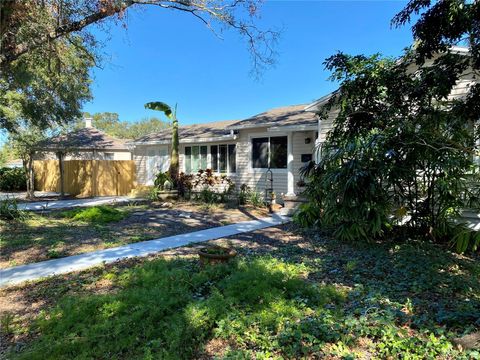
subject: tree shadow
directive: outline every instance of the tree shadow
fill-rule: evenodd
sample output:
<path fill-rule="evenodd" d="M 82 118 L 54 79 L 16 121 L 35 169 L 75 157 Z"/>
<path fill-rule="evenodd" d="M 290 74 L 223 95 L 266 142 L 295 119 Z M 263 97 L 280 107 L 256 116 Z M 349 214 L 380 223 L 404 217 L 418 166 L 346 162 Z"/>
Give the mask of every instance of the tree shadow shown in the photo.
<path fill-rule="evenodd" d="M 103 275 L 114 283 L 115 290 L 104 294 L 79 294 L 62 297 L 58 304 L 41 315 L 28 332 L 39 331 L 40 337 L 12 357 L 24 358 L 137 358 L 144 357 L 182 359 L 199 358 L 205 353 L 204 348 L 212 339 L 220 338 L 236 347 L 254 345 L 269 348 L 268 344 L 261 344 L 283 328 L 283 323 L 305 316 L 300 304 L 307 302 L 313 307 L 339 307 L 345 296 L 329 286 L 314 287 L 303 281 L 303 267 L 285 263 L 271 258 L 261 258 L 250 262 L 239 261 L 224 265 L 200 268 L 196 261 L 157 259 L 134 269 Z"/>

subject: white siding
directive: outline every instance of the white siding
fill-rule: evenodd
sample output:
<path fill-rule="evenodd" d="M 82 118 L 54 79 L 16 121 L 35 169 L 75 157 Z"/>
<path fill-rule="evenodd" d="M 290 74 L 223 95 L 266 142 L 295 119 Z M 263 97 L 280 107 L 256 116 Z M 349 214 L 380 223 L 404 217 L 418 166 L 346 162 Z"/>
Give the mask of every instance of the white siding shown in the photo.
<path fill-rule="evenodd" d="M 305 189 L 302 187 L 298 187 L 297 183 L 301 180 L 300 169 L 306 164 L 301 161 L 301 154 L 313 154 L 314 149 L 315 145 L 315 131 L 306 131 L 304 132 L 293 132 L 293 151 L 294 159 L 293 164 L 295 184 L 295 193 L 297 194 L 301 193 Z M 307 144 L 305 139 L 309 139 L 309 143 Z"/>
<path fill-rule="evenodd" d="M 148 166 L 147 162 L 150 157 L 149 154 L 151 150 L 158 152 L 162 148 L 168 147 L 167 148 L 168 155 L 170 152 L 170 147 L 167 145 L 142 145 L 140 146 L 136 146 L 133 152 L 133 159 L 136 164 L 137 176 L 137 180 L 138 184 L 144 185 L 148 185 Z M 158 163 L 160 162 L 160 158 L 154 160 Z"/>
<path fill-rule="evenodd" d="M 185 169 L 184 155 L 186 146 L 208 145 L 208 154 L 207 163 L 211 169 L 210 145 L 231 144 L 236 144 L 236 174 L 227 174 L 235 183 L 238 191 L 243 183 L 251 188 L 263 193 L 265 188 L 265 169 L 251 169 L 251 138 L 254 137 L 287 135 L 287 133 L 267 132 L 266 128 L 240 130 L 238 137 L 235 141 L 231 141 L 191 144 L 180 144 L 179 149 L 179 155 L 180 171 L 184 173 Z M 302 166 L 301 157 L 302 154 L 312 154 L 315 144 L 315 131 L 303 131 L 301 132 L 292 132 L 290 138 L 293 142 L 294 168 L 294 172 L 295 184 L 300 180 L 299 170 Z M 147 160 L 148 149 L 159 145 L 150 145 L 146 146 L 137 146 L 134 151 L 133 155 L 137 168 L 137 180 L 139 184 L 145 184 L 147 176 Z M 279 198 L 282 193 L 287 193 L 287 169 L 275 169 L 273 172 L 273 187 Z M 295 185 L 297 194 L 303 190 Z M 310 138 L 310 143 L 306 144 L 304 140 Z"/>

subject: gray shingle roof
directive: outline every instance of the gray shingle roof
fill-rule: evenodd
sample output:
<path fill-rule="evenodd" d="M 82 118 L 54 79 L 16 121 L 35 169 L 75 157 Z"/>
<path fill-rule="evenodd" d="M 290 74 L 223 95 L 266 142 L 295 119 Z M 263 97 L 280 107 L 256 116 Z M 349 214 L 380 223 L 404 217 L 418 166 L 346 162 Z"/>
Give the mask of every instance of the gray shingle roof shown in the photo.
<path fill-rule="evenodd" d="M 314 113 L 304 111 L 306 105 L 298 105 L 276 108 L 240 121 L 235 120 L 212 122 L 208 123 L 184 126 L 180 126 L 179 131 L 180 142 L 189 142 L 196 139 L 204 139 L 222 137 L 228 137 L 231 130 L 237 129 L 269 126 L 318 125 L 318 119 Z M 135 144 L 142 144 L 164 142 L 171 142 L 171 129 L 166 129 L 161 131 L 144 136 L 134 141 Z"/>
<path fill-rule="evenodd" d="M 73 131 L 69 133 L 53 137 L 40 142 L 35 146 L 39 150 L 58 150 L 62 149 L 66 150 L 70 149 L 83 150 L 101 149 L 106 150 L 126 150 L 127 148 L 126 144 L 127 140 L 116 139 L 95 128 L 91 127 L 89 128 L 84 128 Z"/>
<path fill-rule="evenodd" d="M 228 126 L 238 122 L 237 120 L 230 120 L 228 121 L 222 121 L 200 124 L 181 126 L 179 128 L 179 136 L 180 142 L 188 141 L 194 139 L 202 139 L 228 136 L 231 130 L 227 129 Z M 134 143 L 153 143 L 158 142 L 171 141 L 172 132 L 170 128 L 158 132 L 147 135 L 135 140 Z"/>
<path fill-rule="evenodd" d="M 247 119 L 240 121 L 230 127 L 233 129 L 249 128 L 267 126 L 282 126 L 315 125 L 318 123 L 318 119 L 314 113 L 303 111 L 308 104 L 302 104 L 300 105 L 295 105 L 277 108 L 255 115 Z"/>

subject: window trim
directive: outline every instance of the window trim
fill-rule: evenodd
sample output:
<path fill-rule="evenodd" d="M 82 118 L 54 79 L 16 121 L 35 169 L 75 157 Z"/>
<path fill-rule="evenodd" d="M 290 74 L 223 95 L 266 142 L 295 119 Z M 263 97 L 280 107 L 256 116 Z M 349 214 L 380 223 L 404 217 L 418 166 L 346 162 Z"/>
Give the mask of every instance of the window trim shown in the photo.
<path fill-rule="evenodd" d="M 288 151 L 289 145 L 292 140 L 291 133 L 285 132 L 280 132 L 274 131 L 276 132 L 262 132 L 249 134 L 248 139 L 248 169 L 249 173 L 258 174 L 256 173 L 262 174 L 266 172 L 269 168 L 253 168 L 253 152 L 252 139 L 257 138 L 261 138 L 268 137 L 269 139 L 272 137 L 280 137 L 282 136 L 287 137 L 287 168 L 274 168 L 270 169 L 272 173 L 276 173 L 287 174 L 288 172 L 289 164 L 288 166 L 289 156 Z M 270 139 L 269 142 L 270 145 Z"/>
<path fill-rule="evenodd" d="M 110 161 L 114 161 L 115 159 L 115 152 L 104 152 L 103 155 L 103 160 Z M 112 157 L 107 159 L 107 154 L 109 158 L 110 157 Z"/>

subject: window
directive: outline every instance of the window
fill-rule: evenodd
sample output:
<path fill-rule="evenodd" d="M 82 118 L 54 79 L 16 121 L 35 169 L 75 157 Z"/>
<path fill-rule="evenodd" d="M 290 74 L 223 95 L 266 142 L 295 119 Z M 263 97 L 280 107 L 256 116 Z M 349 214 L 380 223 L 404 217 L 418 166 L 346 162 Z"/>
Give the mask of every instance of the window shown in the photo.
<path fill-rule="evenodd" d="M 236 173 L 236 144 L 231 144 L 227 145 L 221 144 L 223 145 L 213 145 L 210 147 L 211 157 L 211 168 L 214 172 L 227 173 Z"/>
<path fill-rule="evenodd" d="M 114 160 L 114 153 L 109 152 L 105 152 L 104 155 L 104 160 Z"/>
<path fill-rule="evenodd" d="M 252 138 L 252 168 L 263 168 L 282 169 L 287 168 L 287 156 L 288 136 L 279 136 L 273 137 Z"/>
<path fill-rule="evenodd" d="M 218 146 L 214 145 L 212 146 L 211 147 L 211 161 L 212 165 L 211 167 L 214 172 L 218 172 Z"/>
<path fill-rule="evenodd" d="M 208 150 L 207 146 L 186 146 L 185 149 L 185 173 L 196 173 L 198 170 L 207 168 L 207 154 Z"/>
<path fill-rule="evenodd" d="M 228 156 L 229 168 L 229 172 L 231 173 L 235 173 L 236 171 L 236 146 L 235 144 L 232 144 L 228 145 L 228 150 L 229 158 Z"/>

